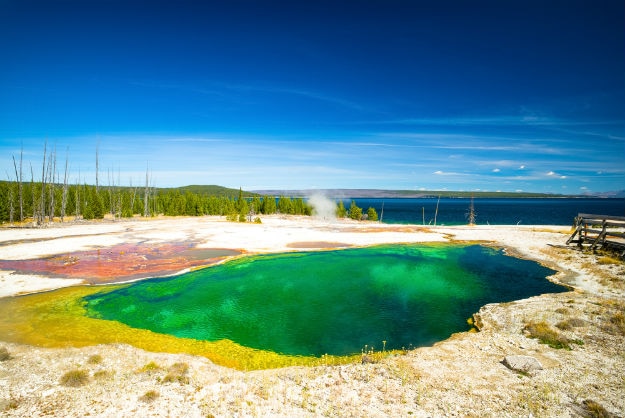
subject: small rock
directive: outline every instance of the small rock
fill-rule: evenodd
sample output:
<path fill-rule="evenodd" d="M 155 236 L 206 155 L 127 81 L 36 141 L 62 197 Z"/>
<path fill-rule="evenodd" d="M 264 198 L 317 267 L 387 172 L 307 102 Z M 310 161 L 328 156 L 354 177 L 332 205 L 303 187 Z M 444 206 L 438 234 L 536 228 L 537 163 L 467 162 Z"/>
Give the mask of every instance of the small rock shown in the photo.
<path fill-rule="evenodd" d="M 530 372 L 543 369 L 542 364 L 535 358 L 530 356 L 518 355 L 510 355 L 506 356 L 502 362 L 505 366 L 512 370 L 522 372 Z"/>

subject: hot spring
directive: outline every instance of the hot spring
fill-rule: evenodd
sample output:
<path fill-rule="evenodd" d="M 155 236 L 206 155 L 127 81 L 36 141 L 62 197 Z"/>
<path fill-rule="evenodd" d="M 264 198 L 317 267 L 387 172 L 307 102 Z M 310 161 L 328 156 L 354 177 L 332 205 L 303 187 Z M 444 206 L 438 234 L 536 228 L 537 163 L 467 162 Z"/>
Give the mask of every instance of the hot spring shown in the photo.
<path fill-rule="evenodd" d="M 213 341 L 228 340 L 249 348 L 296 356 L 348 355 L 361 352 L 365 346 L 388 350 L 422 346 L 446 339 L 453 333 L 468 330 L 467 319 L 487 303 L 512 301 L 544 293 L 562 292 L 568 290 L 545 279 L 556 272 L 535 262 L 505 255 L 501 250 L 477 245 L 389 245 L 345 250 L 250 256 L 175 277 L 146 280 L 108 291 L 87 295 L 82 300 L 87 317 L 119 322 L 131 327 L 193 340 Z"/>

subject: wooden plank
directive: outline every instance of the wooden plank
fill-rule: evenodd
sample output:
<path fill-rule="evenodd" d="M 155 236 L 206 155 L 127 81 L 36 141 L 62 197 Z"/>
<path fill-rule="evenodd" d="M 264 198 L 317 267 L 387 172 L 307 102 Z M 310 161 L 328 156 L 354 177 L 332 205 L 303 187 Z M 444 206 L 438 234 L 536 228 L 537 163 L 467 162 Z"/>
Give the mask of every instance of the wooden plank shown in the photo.
<path fill-rule="evenodd" d="M 605 228 L 595 239 L 590 248 L 594 250 L 598 244 L 602 244 L 602 246 L 605 242 Z"/>
<path fill-rule="evenodd" d="M 585 233 L 598 234 L 602 233 L 605 230 L 601 229 L 596 229 L 586 228 L 582 228 L 581 231 Z"/>
<path fill-rule="evenodd" d="M 572 235 L 569 238 L 566 243 L 567 245 L 571 243 L 574 239 L 578 232 L 581 240 L 581 232 L 582 226 L 580 223 L 576 228 Z M 579 242 L 579 239 L 578 241 L 575 242 Z"/>
<path fill-rule="evenodd" d="M 609 220 L 605 222 L 605 225 L 609 227 L 621 227 L 625 228 L 625 222 L 615 222 L 611 220 Z"/>
<path fill-rule="evenodd" d="M 621 221 L 625 222 L 625 216 L 604 215 L 592 214 L 579 213 L 577 218 L 590 219 L 595 219 L 604 220 L 608 219 L 616 221 Z"/>

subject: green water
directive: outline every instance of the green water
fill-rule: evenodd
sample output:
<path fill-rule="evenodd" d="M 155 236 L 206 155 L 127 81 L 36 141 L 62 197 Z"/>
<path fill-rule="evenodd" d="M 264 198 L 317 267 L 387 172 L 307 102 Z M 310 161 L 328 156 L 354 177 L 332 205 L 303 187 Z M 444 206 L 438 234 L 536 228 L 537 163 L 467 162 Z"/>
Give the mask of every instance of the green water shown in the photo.
<path fill-rule="evenodd" d="M 253 256 L 175 277 L 142 281 L 112 292 L 92 295 L 86 298 L 89 316 L 118 321 L 134 327 L 177 336 L 210 341 L 230 339 L 244 346 L 295 355 L 342 355 L 358 353 L 367 345 L 382 349 L 382 341 L 386 341 L 386 349 L 397 349 L 428 345 L 449 337 L 452 333 L 469 329 L 466 320 L 486 303 L 516 300 L 543 293 L 559 292 L 567 290 L 544 279 L 555 272 L 534 262 L 506 256 L 500 251 L 480 246 L 440 245 L 436 246 L 395 245 L 333 251 Z"/>

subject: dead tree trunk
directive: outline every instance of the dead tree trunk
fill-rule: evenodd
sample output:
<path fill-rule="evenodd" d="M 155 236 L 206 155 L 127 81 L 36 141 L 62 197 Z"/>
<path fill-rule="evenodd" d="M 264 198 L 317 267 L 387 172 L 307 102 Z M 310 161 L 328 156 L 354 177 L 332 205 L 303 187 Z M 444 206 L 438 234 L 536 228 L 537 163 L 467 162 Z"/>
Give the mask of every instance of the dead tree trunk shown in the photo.
<path fill-rule="evenodd" d="M 46 167 L 47 145 L 47 140 L 44 144 L 44 150 L 42 168 L 41 192 L 39 205 L 38 222 L 39 226 L 43 224 L 45 216 L 45 195 L 46 173 Z"/>
<path fill-rule="evenodd" d="M 68 156 L 66 152 L 66 158 L 64 175 L 63 188 L 62 196 L 61 209 L 61 222 L 64 222 L 64 220 L 66 209 L 67 202 L 68 188 Z"/>
<path fill-rule="evenodd" d="M 19 171 L 18 172 L 16 161 L 13 155 L 13 161 L 15 170 L 16 178 L 18 185 L 18 195 L 20 211 L 20 222 L 23 222 L 24 218 L 23 209 L 23 173 L 22 169 L 23 157 L 23 148 L 20 153 Z"/>
<path fill-rule="evenodd" d="M 35 222 L 38 217 L 37 213 L 36 212 L 37 209 L 36 194 L 34 183 L 34 174 L 32 166 L 32 164 L 30 164 L 31 178 L 31 185 L 32 203 L 31 208 L 32 206 L 32 214 L 33 222 Z"/>
<path fill-rule="evenodd" d="M 81 219 L 80 218 L 80 206 L 81 208 L 80 201 L 80 173 L 79 171 L 79 175 L 75 185 L 75 206 L 76 204 L 75 211 L 75 220 Z"/>
<path fill-rule="evenodd" d="M 56 148 L 54 148 L 50 155 L 48 163 L 48 180 L 49 202 L 49 209 L 48 214 L 50 223 L 53 223 L 54 219 L 55 211 L 55 198 L 56 173 Z"/>
<path fill-rule="evenodd" d="M 11 183 L 10 176 L 7 171 L 8 184 L 8 188 L 9 214 L 9 222 L 12 226 L 14 219 L 14 212 L 13 191 L 13 186 Z"/>
<path fill-rule="evenodd" d="M 95 175 L 96 183 L 96 192 L 99 192 L 99 137 L 98 140 L 96 147 L 96 171 Z"/>
<path fill-rule="evenodd" d="M 130 204 L 130 212 L 131 218 L 134 214 L 134 208 L 137 190 L 137 187 L 134 187 L 133 190 L 132 198 Z M 132 189 L 132 178 L 130 181 L 130 186 Z"/>
<path fill-rule="evenodd" d="M 149 171 L 146 167 L 146 180 L 144 194 L 144 217 L 148 217 L 149 215 Z"/>
<path fill-rule="evenodd" d="M 119 167 L 118 168 L 118 174 L 116 190 L 117 199 L 116 210 L 117 217 L 120 219 L 122 218 L 123 195 L 123 192 L 121 186 L 121 175 Z"/>

